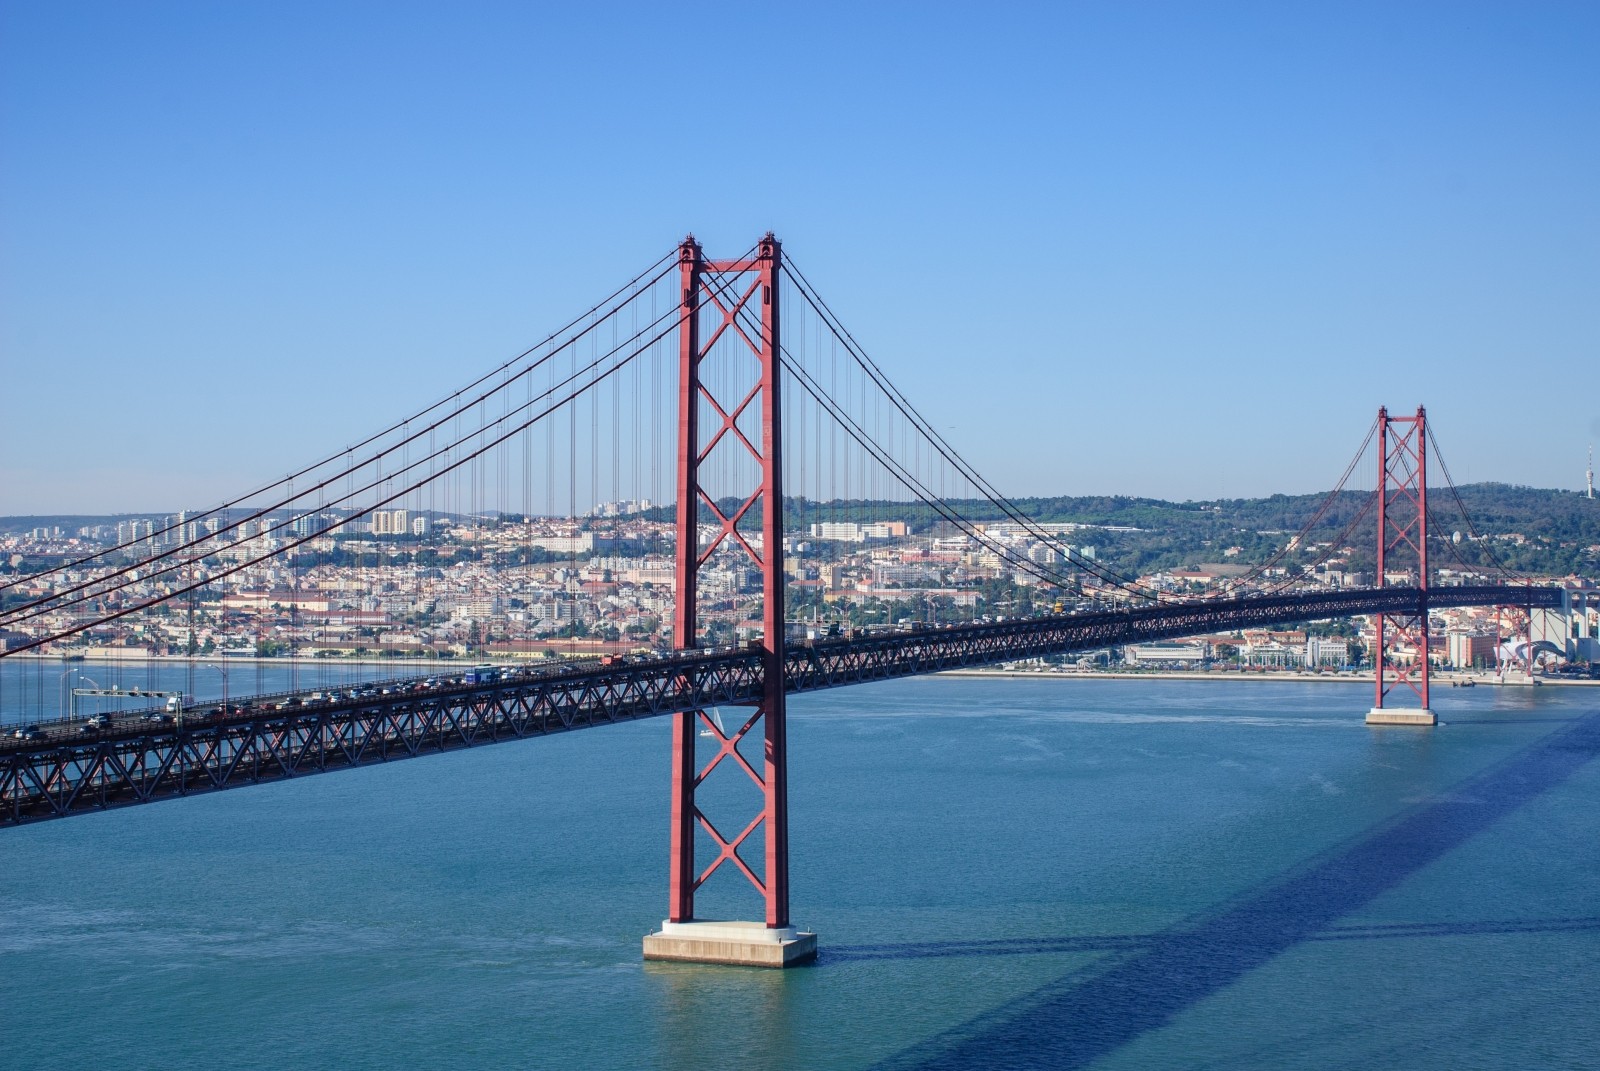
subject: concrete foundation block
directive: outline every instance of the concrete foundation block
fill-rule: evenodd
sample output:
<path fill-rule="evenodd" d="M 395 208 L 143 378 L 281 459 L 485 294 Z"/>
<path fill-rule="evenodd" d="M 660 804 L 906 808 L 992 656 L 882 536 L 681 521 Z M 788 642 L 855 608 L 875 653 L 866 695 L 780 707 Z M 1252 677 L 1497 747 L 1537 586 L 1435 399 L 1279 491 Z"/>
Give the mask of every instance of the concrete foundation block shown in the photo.
<path fill-rule="evenodd" d="M 1367 725 L 1406 726 L 1433 726 L 1437 724 L 1437 718 L 1432 710 L 1427 708 L 1380 708 L 1374 707 L 1368 713 L 1365 720 Z"/>
<path fill-rule="evenodd" d="M 799 964 L 815 958 L 817 951 L 816 933 L 801 932 L 793 927 L 772 929 L 760 922 L 703 921 L 681 922 L 664 921 L 661 930 L 644 937 L 643 952 L 645 960 L 658 960 L 778 968 Z"/>

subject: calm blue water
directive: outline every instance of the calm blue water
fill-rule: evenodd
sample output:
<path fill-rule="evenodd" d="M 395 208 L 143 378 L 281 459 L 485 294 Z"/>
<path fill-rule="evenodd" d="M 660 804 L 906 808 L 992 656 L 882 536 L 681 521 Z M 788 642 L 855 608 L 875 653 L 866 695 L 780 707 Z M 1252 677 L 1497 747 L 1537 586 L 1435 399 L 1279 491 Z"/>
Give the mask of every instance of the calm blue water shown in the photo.
<path fill-rule="evenodd" d="M 1365 729 L 1366 689 L 1325 685 L 921 679 L 798 698 L 791 710 L 794 913 L 822 936 L 817 965 L 784 972 L 641 963 L 638 940 L 664 913 L 668 722 L 638 723 L 0 832 L 0 1063 L 15 1068 L 653 1068 L 1544 1069 L 1600 1066 L 1600 837 L 1600 690 L 1441 690 L 1436 703 L 1448 724 L 1434 731 Z"/>

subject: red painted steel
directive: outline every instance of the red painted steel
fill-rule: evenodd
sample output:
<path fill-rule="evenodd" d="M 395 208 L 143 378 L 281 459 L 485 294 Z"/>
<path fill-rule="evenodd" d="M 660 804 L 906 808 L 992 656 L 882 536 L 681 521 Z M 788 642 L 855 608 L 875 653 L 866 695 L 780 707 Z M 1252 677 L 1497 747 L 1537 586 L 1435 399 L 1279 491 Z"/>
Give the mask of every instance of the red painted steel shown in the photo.
<path fill-rule="evenodd" d="M 699 324 L 700 293 L 703 259 L 700 247 L 690 235 L 680 246 L 680 360 L 677 467 L 677 558 L 673 636 L 676 650 L 694 649 L 697 626 L 696 601 L 692 594 L 696 589 L 699 562 L 697 548 L 698 461 L 698 370 L 700 357 Z M 674 714 L 670 854 L 671 858 L 669 918 L 673 921 L 692 920 L 695 884 L 694 851 L 696 765 L 695 761 L 696 711 Z"/>
<path fill-rule="evenodd" d="M 767 926 L 781 927 L 789 925 L 788 837 L 786 747 L 785 620 L 782 521 L 783 493 L 781 455 L 780 356 L 778 348 L 780 336 L 778 271 L 781 265 L 781 247 L 769 231 L 759 246 L 758 258 L 762 263 L 762 336 L 763 538 L 762 572 L 764 593 L 765 691 L 763 706 L 765 727 Z"/>
<path fill-rule="evenodd" d="M 1375 586 L 1381 588 L 1387 586 L 1386 553 L 1388 522 L 1387 516 L 1388 416 L 1386 407 L 1380 407 L 1378 414 L 1378 497 Z M 1385 691 L 1386 642 L 1385 615 L 1381 613 L 1375 616 L 1375 633 L 1373 659 L 1376 668 L 1375 709 L 1383 706 Z"/>
<path fill-rule="evenodd" d="M 784 580 L 782 565 L 781 395 L 779 288 L 781 245 L 769 232 L 759 244 L 754 259 L 707 261 L 692 236 L 679 247 L 682 276 L 678 467 L 677 578 L 674 643 L 681 650 L 696 646 L 698 570 L 725 544 L 739 549 L 760 569 L 763 585 L 763 694 L 753 713 L 734 731 L 726 734 L 702 710 L 680 714 L 674 724 L 670 920 L 693 920 L 695 890 L 726 864 L 738 869 L 764 899 L 766 925 L 776 928 L 789 924 L 785 695 Z M 729 837 L 695 803 L 695 790 L 728 760 L 761 789 L 761 811 Z M 701 466 L 718 447 L 746 452 L 761 471 L 757 485 L 744 491 L 741 506 L 727 514 L 700 481 Z M 727 337 L 731 350 L 748 349 L 759 365 L 755 385 L 739 398 L 719 397 L 702 369 L 718 343 Z M 696 874 L 693 832 L 697 824 L 717 847 L 716 857 Z M 761 875 L 757 874 L 739 850 L 760 828 L 766 843 Z M 745 758 L 738 745 L 761 725 L 764 759 L 759 773 Z M 699 724 L 717 744 L 717 754 L 697 772 L 695 750 Z M 759 549 L 739 526 L 752 509 L 760 508 L 761 536 Z M 740 419 L 753 405 L 760 418 L 759 446 L 740 428 Z M 699 544 L 699 518 L 703 508 L 720 528 L 703 550 Z M 720 424 L 714 431 L 699 427 L 698 412 L 702 401 Z M 721 320 L 703 339 L 701 316 L 714 312 Z M 759 336 L 753 340 L 744 325 L 757 318 L 751 303 L 759 304 Z"/>
<path fill-rule="evenodd" d="M 1414 417 L 1392 417 L 1381 407 L 1378 416 L 1379 481 L 1377 563 L 1377 587 L 1388 587 L 1387 573 L 1397 562 L 1414 561 L 1417 570 L 1416 587 L 1420 593 L 1418 614 L 1377 614 L 1375 630 L 1376 708 L 1383 709 L 1390 693 L 1403 685 L 1416 696 L 1422 709 L 1429 709 L 1428 534 L 1425 409 L 1419 406 Z M 1415 660 L 1407 663 L 1391 656 L 1391 647 L 1407 643 L 1415 652 Z"/>

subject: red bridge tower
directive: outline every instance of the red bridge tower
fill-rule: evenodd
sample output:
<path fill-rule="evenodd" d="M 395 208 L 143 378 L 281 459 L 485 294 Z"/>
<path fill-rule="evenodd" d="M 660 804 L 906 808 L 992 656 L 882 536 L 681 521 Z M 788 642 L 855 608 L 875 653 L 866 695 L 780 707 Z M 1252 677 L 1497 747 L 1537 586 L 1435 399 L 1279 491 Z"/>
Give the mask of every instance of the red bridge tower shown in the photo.
<path fill-rule="evenodd" d="M 675 715 L 673 738 L 669 913 L 660 931 L 644 938 L 645 958 L 781 967 L 815 957 L 816 935 L 796 931 L 789 918 L 784 659 L 784 602 L 779 275 L 781 244 L 768 232 L 751 259 L 707 261 L 692 236 L 680 244 L 681 298 L 677 500 L 675 646 L 681 650 L 696 647 L 699 571 L 718 549 L 732 548 L 759 569 L 763 586 L 763 635 L 760 645 L 766 691 L 747 716 L 729 728 L 700 710 Z M 703 920 L 695 912 L 695 892 L 725 865 L 739 872 L 765 901 L 765 919 L 759 922 Z M 759 790 L 762 802 L 756 815 L 718 826 L 697 802 L 697 789 L 712 775 L 747 777 Z M 722 473 L 753 472 L 751 486 L 707 488 L 701 472 L 716 450 Z M 759 874 L 740 851 L 760 832 L 765 847 Z M 697 871 L 696 831 L 706 833 L 717 855 Z M 760 770 L 739 748 L 746 739 L 762 741 Z M 708 736 L 716 752 L 701 766 L 696 753 L 696 739 Z M 709 517 L 717 531 L 701 546 L 702 517 Z M 717 494 L 737 498 L 741 504 L 725 514 Z"/>

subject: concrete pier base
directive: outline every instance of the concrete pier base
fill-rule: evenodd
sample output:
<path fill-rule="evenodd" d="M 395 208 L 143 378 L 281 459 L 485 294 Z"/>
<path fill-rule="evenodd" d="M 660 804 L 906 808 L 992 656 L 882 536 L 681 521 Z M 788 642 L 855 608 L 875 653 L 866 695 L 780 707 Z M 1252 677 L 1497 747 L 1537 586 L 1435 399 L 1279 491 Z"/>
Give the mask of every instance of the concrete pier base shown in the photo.
<path fill-rule="evenodd" d="M 792 926 L 772 929 L 759 922 L 713 921 L 674 922 L 664 921 L 660 930 L 643 938 L 644 959 L 779 968 L 812 960 L 818 954 L 816 933 L 801 932 Z"/>
<path fill-rule="evenodd" d="M 1413 726 L 1433 726 L 1437 724 L 1437 717 L 1430 708 L 1380 708 L 1374 707 L 1368 713 L 1365 720 L 1367 725 Z"/>

